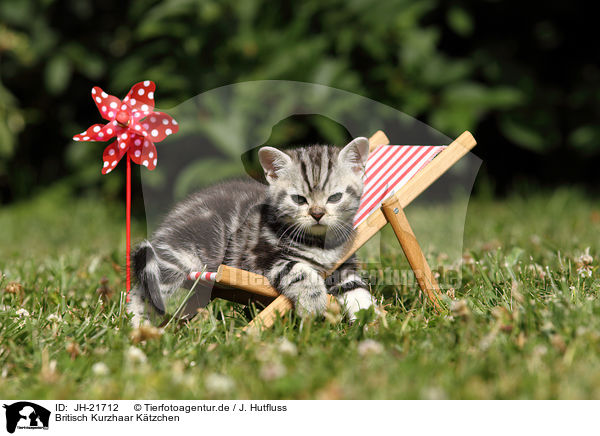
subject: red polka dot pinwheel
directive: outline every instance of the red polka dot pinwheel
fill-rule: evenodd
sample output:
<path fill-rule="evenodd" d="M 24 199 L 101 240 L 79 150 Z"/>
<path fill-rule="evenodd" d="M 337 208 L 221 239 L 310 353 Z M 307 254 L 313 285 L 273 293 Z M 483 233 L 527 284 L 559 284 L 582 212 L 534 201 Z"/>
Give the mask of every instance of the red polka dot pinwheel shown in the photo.
<path fill-rule="evenodd" d="M 73 137 L 74 141 L 107 141 L 116 137 L 117 140 L 106 147 L 103 154 L 103 174 L 110 173 L 125 154 L 137 164 L 142 165 L 152 171 L 157 165 L 157 152 L 153 142 L 160 142 L 168 136 L 178 131 L 178 124 L 173 118 L 162 112 L 154 112 L 154 98 L 155 84 L 151 81 L 144 81 L 134 85 L 122 101 L 115 97 L 107 94 L 99 87 L 93 87 L 92 92 L 92 97 L 98 108 L 102 117 L 109 122 L 104 125 L 95 123 L 84 132 Z"/>
<path fill-rule="evenodd" d="M 117 138 L 104 149 L 102 174 L 108 174 L 114 169 L 123 156 L 126 156 L 127 170 L 126 191 L 126 283 L 127 293 L 130 289 L 130 214 L 131 192 L 131 161 L 152 170 L 157 166 L 157 151 L 154 143 L 161 141 L 171 134 L 177 133 L 179 128 L 177 122 L 169 115 L 154 110 L 154 101 L 155 83 L 147 80 L 134 85 L 122 101 L 117 98 L 104 92 L 101 88 L 96 86 L 92 90 L 92 97 L 101 115 L 109 123 L 103 124 L 94 124 L 84 132 L 73 137 L 74 141 L 106 141 Z"/>

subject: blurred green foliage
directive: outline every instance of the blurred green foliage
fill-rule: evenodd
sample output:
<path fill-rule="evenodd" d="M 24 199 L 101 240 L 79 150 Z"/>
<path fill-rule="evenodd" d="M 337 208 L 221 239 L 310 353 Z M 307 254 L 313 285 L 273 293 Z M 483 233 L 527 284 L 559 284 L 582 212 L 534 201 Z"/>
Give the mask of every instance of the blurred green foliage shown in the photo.
<path fill-rule="evenodd" d="M 565 36 L 560 27 L 563 12 L 554 6 L 524 20 L 513 20 L 514 34 L 498 30 L 499 23 L 524 14 L 522 8 L 506 7 L 507 1 L 447 4 L 439 0 L 395 0 L 375 3 L 369 0 L 280 2 L 261 0 L 234 1 L 138 0 L 134 2 L 78 0 L 3 0 L 0 4 L 0 201 L 5 202 L 27 196 L 37 187 L 67 175 L 75 187 L 101 186 L 107 192 L 118 192 L 122 178 L 100 181 L 101 148 L 92 144 L 72 143 L 71 136 L 99 119 L 88 91 L 97 84 L 113 95 L 124 95 L 132 84 L 148 78 L 158 83 L 157 99 L 159 108 L 169 108 L 203 91 L 242 80 L 283 79 L 311 82 L 337 87 L 381 101 L 418 118 L 450 136 L 467 129 L 481 131 L 479 139 L 501 137 L 501 144 L 547 154 L 568 146 L 587 157 L 598 155 L 598 68 L 582 54 L 571 57 L 572 81 L 566 89 L 553 80 L 543 80 L 548 60 L 535 50 L 565 50 Z M 533 42 L 525 43 L 532 56 L 517 53 L 523 34 L 532 34 Z"/>

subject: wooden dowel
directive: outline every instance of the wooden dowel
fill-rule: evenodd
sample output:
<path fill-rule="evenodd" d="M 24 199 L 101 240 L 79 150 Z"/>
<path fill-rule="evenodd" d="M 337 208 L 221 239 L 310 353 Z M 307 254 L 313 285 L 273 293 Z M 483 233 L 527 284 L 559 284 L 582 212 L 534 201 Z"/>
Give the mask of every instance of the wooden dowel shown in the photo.
<path fill-rule="evenodd" d="M 287 297 L 280 295 L 269 305 L 264 309 L 252 320 L 249 323 L 243 330 L 244 331 L 254 328 L 265 329 L 271 327 L 278 315 L 282 316 L 293 308 L 293 303 Z"/>
<path fill-rule="evenodd" d="M 388 221 L 391 225 L 415 275 L 418 283 L 421 289 L 438 311 L 441 311 L 441 306 L 439 300 L 440 294 L 438 282 L 433 275 L 420 246 L 397 197 L 393 197 L 382 204 L 382 211 Z"/>
<path fill-rule="evenodd" d="M 387 145 L 390 143 L 389 139 L 385 134 L 383 131 L 379 130 L 373 134 L 369 139 L 369 151 L 370 153 L 374 151 L 375 149 L 381 145 Z"/>
<path fill-rule="evenodd" d="M 216 283 L 227 286 L 232 286 L 246 291 L 255 294 L 262 296 L 276 298 L 280 295 L 275 288 L 272 287 L 266 277 L 255 273 L 225 265 L 220 265 L 217 272 Z"/>

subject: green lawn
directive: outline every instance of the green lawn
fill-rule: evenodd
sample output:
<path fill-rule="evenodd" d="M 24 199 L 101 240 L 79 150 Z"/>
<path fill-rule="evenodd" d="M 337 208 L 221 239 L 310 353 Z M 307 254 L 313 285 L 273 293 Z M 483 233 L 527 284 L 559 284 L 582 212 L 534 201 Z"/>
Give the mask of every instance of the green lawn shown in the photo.
<path fill-rule="evenodd" d="M 385 315 L 367 312 L 352 326 L 329 314 L 326 320 L 301 321 L 291 316 L 277 322 L 274 328 L 261 334 L 236 336 L 248 318 L 242 307 L 217 300 L 186 326 L 173 323 L 163 331 L 133 331 L 121 309 L 119 292 L 124 286 L 122 266 L 124 238 L 121 205 L 107 205 L 94 199 L 66 202 L 63 190 L 55 187 L 37 199 L 0 210 L 0 397 L 43 399 L 92 398 L 252 398 L 274 399 L 453 398 L 600 398 L 600 311 L 597 257 L 600 252 L 600 208 L 596 200 L 572 190 L 523 196 L 513 195 L 504 200 L 474 199 L 469 204 L 465 232 L 463 283 L 446 299 L 453 309 L 447 314 L 438 314 L 421 303 L 413 286 L 374 285 L 374 293 L 384 301 Z M 398 251 L 385 251 L 384 265 L 391 266 L 405 262 Z M 440 253 L 429 252 L 434 268 L 446 266 Z M 142 224 L 134 223 L 136 241 L 142 237 Z M 581 257 L 588 246 L 591 257 Z"/>

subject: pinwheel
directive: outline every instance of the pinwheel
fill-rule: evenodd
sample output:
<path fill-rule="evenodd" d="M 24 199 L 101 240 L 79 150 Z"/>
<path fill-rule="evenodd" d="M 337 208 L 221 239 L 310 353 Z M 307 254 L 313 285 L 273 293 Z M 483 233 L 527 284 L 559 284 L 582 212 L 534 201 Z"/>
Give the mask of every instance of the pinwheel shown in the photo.
<path fill-rule="evenodd" d="M 107 174 L 111 172 L 122 158 L 126 156 L 127 171 L 126 180 L 126 289 L 128 294 L 131 286 L 130 271 L 130 222 L 131 200 L 131 161 L 152 170 L 157 166 L 157 152 L 154 143 L 159 142 L 178 131 L 178 124 L 172 117 L 165 113 L 154 110 L 154 100 L 155 84 L 151 81 L 147 80 L 134 85 L 122 101 L 115 96 L 109 95 L 97 86 L 92 89 L 92 97 L 102 117 L 109 122 L 105 124 L 94 124 L 84 132 L 73 137 L 74 141 L 106 141 L 117 138 L 104 149 L 102 174 Z"/>

